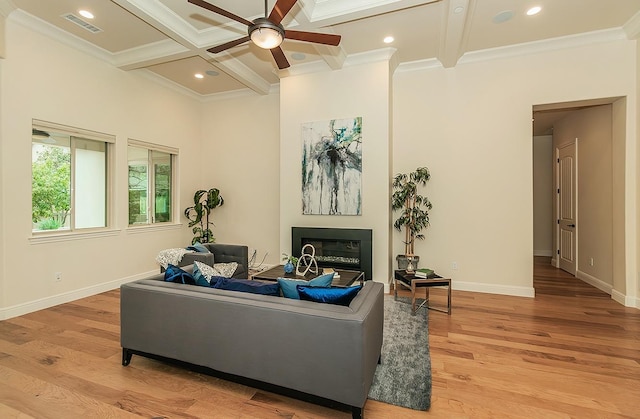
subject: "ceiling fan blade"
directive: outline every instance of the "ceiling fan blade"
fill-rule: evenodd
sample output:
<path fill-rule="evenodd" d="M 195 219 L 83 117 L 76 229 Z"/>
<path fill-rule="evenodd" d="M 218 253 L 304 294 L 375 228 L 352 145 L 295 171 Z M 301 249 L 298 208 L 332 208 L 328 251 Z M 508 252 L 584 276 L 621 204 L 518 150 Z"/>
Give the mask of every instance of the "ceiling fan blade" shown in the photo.
<path fill-rule="evenodd" d="M 225 50 L 241 44 L 250 40 L 250 36 L 246 36 L 241 38 L 221 44 L 217 46 L 207 49 L 208 52 L 216 54 Z"/>
<path fill-rule="evenodd" d="M 274 59 L 280 70 L 290 67 L 290 65 L 284 54 L 283 50 L 278 46 L 278 47 L 274 48 L 270 50 Z"/>
<path fill-rule="evenodd" d="M 288 39 L 317 43 L 335 46 L 339 45 L 341 39 L 340 35 L 311 32 L 290 30 L 285 30 L 285 38 Z"/>
<path fill-rule="evenodd" d="M 206 9 L 213 12 L 249 26 L 254 23 L 234 14 L 211 4 L 205 1 L 201 0 L 188 0 L 188 2 Z"/>
<path fill-rule="evenodd" d="M 276 24 L 280 24 L 282 20 L 290 10 L 296 2 L 298 0 L 277 0 L 268 18 L 271 21 Z"/>

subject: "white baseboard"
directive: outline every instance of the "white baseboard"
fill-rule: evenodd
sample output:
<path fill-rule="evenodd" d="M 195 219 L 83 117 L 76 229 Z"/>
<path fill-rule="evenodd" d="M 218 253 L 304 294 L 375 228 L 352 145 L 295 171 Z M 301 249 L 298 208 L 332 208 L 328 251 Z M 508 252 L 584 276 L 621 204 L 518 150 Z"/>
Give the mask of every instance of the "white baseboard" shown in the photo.
<path fill-rule="evenodd" d="M 577 278 L 582 280 L 587 283 L 610 295 L 612 295 L 613 286 L 599 279 L 577 269 L 576 276 Z"/>
<path fill-rule="evenodd" d="M 552 250 L 534 250 L 534 256 L 539 256 L 552 257 L 554 254 Z"/>
<path fill-rule="evenodd" d="M 611 294 L 611 298 L 618 303 L 627 307 L 635 308 L 640 309 L 640 298 L 636 297 L 627 296 L 614 289 Z"/>
<path fill-rule="evenodd" d="M 118 288 L 122 284 L 136 280 L 145 278 L 159 273 L 158 269 L 152 271 L 143 273 L 83 288 L 28 302 L 0 309 L 0 320 L 5 320 L 26 314 L 83 298 Z"/>
<path fill-rule="evenodd" d="M 535 291 L 533 287 L 525 287 L 517 286 L 501 285 L 482 283 L 468 282 L 452 281 L 452 288 L 456 290 L 478 292 L 485 293 L 506 295 L 532 298 L 535 297 Z"/>

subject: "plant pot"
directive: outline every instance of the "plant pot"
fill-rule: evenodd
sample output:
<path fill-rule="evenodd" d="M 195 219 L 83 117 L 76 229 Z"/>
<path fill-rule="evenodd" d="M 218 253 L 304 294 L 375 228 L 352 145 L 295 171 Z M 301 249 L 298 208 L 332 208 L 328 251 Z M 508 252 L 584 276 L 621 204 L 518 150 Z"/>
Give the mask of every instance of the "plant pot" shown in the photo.
<path fill-rule="evenodd" d="M 408 261 L 406 255 L 397 255 L 396 258 L 399 270 L 406 270 L 408 265 Z M 420 257 L 418 255 L 414 255 L 413 257 L 413 261 L 412 265 L 414 270 L 418 268 L 418 265 Z"/>

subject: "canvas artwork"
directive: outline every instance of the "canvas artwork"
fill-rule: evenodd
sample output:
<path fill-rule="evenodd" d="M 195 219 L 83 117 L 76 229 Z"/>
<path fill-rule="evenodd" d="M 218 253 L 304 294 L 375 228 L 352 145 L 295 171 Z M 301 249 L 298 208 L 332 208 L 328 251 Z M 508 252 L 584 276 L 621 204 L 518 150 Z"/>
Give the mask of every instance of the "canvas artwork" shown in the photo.
<path fill-rule="evenodd" d="M 324 215 L 361 215 L 362 198 L 361 193 L 362 163 L 362 117 L 349 118 L 307 123 L 302 124 L 303 153 L 302 158 L 302 202 L 303 214 Z"/>

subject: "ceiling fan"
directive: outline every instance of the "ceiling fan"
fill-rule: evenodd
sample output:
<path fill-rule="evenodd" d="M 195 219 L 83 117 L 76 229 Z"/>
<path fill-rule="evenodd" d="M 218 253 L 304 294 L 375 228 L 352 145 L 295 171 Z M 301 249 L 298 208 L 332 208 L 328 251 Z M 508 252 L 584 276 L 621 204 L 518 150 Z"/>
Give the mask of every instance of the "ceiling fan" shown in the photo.
<path fill-rule="evenodd" d="M 290 65 L 283 52 L 280 45 L 285 38 L 295 40 L 322 44 L 335 46 L 339 45 L 341 39 L 340 35 L 290 30 L 285 30 L 281 24 L 282 20 L 298 0 L 277 0 L 271 12 L 267 18 L 267 0 L 265 0 L 265 17 L 256 18 L 254 21 L 250 21 L 202 0 L 188 0 L 188 2 L 246 25 L 248 29 L 248 35 L 238 39 L 207 49 L 208 52 L 215 54 L 249 41 L 264 49 L 269 49 L 279 69 L 287 69 Z"/>

